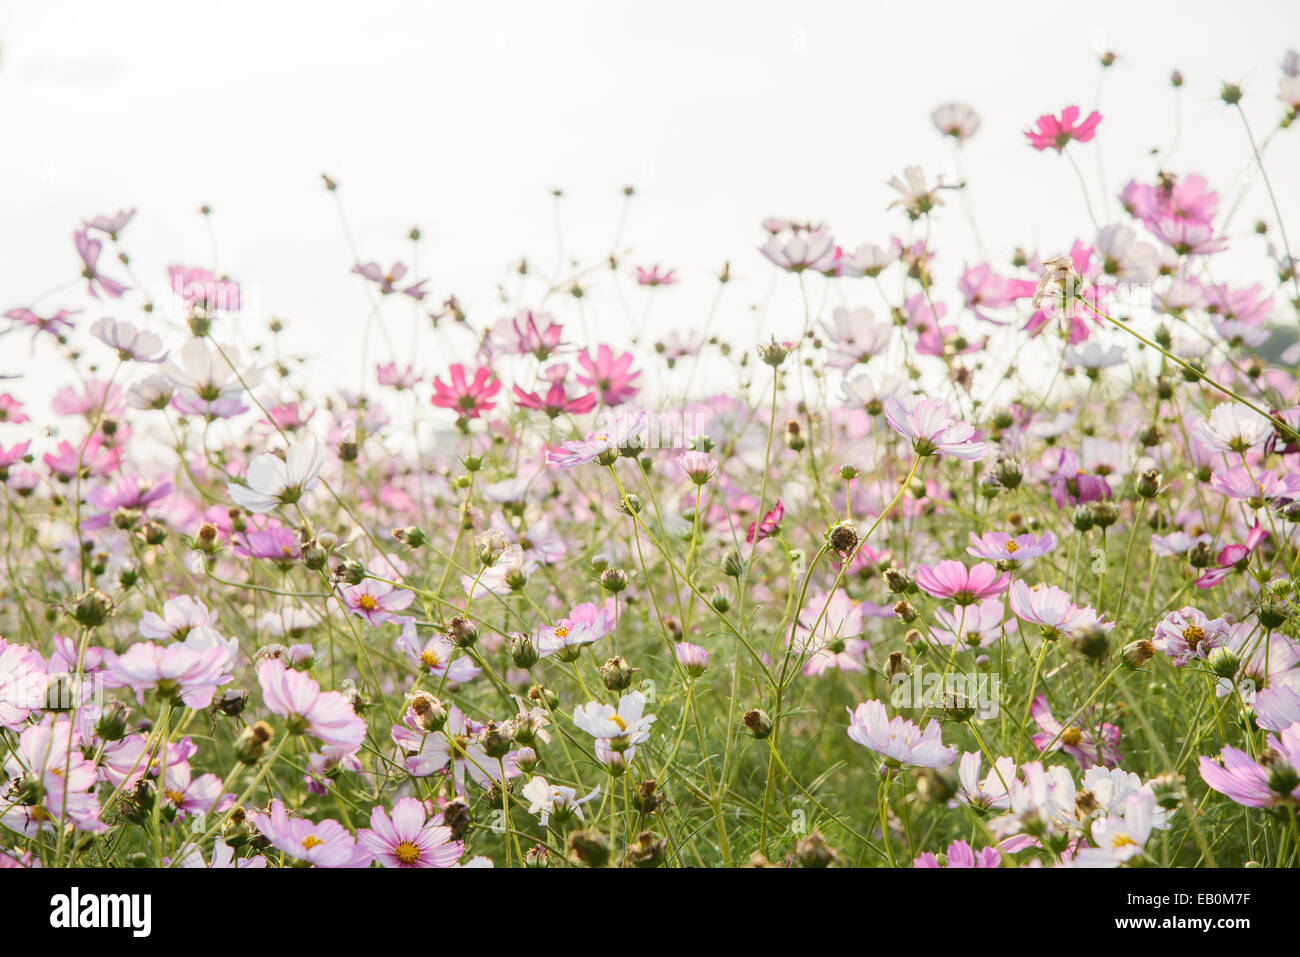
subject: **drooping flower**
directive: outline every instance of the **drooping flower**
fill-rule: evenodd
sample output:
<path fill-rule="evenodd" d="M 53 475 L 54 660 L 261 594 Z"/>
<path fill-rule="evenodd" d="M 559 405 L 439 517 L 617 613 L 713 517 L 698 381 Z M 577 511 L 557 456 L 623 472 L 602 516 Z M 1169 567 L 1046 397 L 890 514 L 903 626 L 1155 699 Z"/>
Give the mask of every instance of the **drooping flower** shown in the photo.
<path fill-rule="evenodd" d="M 934 110 L 931 117 L 937 129 L 944 135 L 953 137 L 960 145 L 974 135 L 980 125 L 980 118 L 973 108 L 963 102 L 949 102 L 941 105 Z"/>
<path fill-rule="evenodd" d="M 129 360 L 147 363 L 161 363 L 166 357 L 166 353 L 162 348 L 162 341 L 156 334 L 138 329 L 131 323 L 104 317 L 91 326 L 91 334 L 116 351 L 118 358 L 124 361 Z"/>
<path fill-rule="evenodd" d="M 376 284 L 381 295 L 389 295 L 398 292 L 420 302 L 427 293 L 423 287 L 429 280 L 421 280 L 398 290 L 397 284 L 406 276 L 407 267 L 399 262 L 393 263 L 386 273 L 376 261 L 353 266 L 352 272 Z"/>
<path fill-rule="evenodd" d="M 746 542 L 752 544 L 765 539 L 776 533 L 779 528 L 785 513 L 784 505 L 779 498 L 772 509 L 765 514 L 760 522 L 751 523 L 747 533 Z"/>
<path fill-rule="evenodd" d="M 102 294 L 113 299 L 120 298 L 127 289 L 124 285 L 102 274 L 98 268 L 98 261 L 104 245 L 99 239 L 90 238 L 88 227 L 73 233 L 75 249 L 83 265 L 81 276 L 87 281 L 87 292 L 98 300 Z"/>
<path fill-rule="evenodd" d="M 522 790 L 522 796 L 530 802 L 529 813 L 539 815 L 541 826 L 547 826 L 552 816 L 563 822 L 575 817 L 580 821 L 584 820 L 581 806 L 598 796 L 600 789 L 599 785 L 583 798 L 578 798 L 574 788 L 551 784 L 543 777 L 539 775 L 533 777 Z"/>

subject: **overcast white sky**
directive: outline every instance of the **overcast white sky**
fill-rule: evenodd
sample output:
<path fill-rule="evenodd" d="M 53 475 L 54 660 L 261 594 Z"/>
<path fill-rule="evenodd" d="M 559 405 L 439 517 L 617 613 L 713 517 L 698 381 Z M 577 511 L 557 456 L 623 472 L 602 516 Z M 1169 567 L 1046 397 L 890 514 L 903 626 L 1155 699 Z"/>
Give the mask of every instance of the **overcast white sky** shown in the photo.
<path fill-rule="evenodd" d="M 1168 73 L 1184 72 L 1180 144 L 1167 166 L 1206 174 L 1221 191 L 1240 178 L 1249 154 L 1240 122 L 1215 98 L 1220 79 L 1240 80 L 1258 136 L 1276 123 L 1278 65 L 1288 46 L 1300 46 L 1300 2 L 1095 2 L 1059 8 L 1026 3 L 605 3 L 83 2 L 43 0 L 0 6 L 0 308 L 20 305 L 77 274 L 70 234 L 82 218 L 135 204 L 141 213 L 124 238 L 142 274 L 156 281 L 169 261 L 211 265 L 199 204 L 212 205 L 222 269 L 255 289 L 262 310 L 290 319 L 294 340 L 354 378 L 366 300 L 319 172 L 337 177 L 363 259 L 410 259 L 409 227 L 425 231 L 420 263 L 439 299 L 453 290 L 479 321 L 498 317 L 492 295 L 508 261 L 524 255 L 549 269 L 555 254 L 550 188 L 562 186 L 566 253 L 592 260 L 607 253 L 627 183 L 638 187 L 625 236 L 636 249 L 627 262 L 675 266 L 684 282 L 659 301 L 656 322 L 699 326 L 715 288 L 709 276 L 728 258 L 739 279 L 719 327 L 739 331 L 768 290 L 772 271 L 755 251 L 761 217 L 778 215 L 827 221 L 845 246 L 886 240 L 906 227 L 884 183 L 909 163 L 951 171 L 951 149 L 933 130 L 928 114 L 944 100 L 967 100 L 984 120 L 961 158 L 987 245 L 1000 262 L 1018 242 L 1062 252 L 1077 235 L 1092 236 L 1074 173 L 1058 157 L 1029 150 L 1020 132 L 1038 115 L 1073 103 L 1105 114 L 1096 142 L 1078 151 L 1096 203 L 1101 199 L 1093 150 L 1101 150 L 1112 194 L 1133 174 L 1149 180 L 1159 165 L 1148 151 L 1171 144 L 1177 120 Z M 1300 235 L 1299 128 L 1278 137 L 1266 157 L 1283 210 Z M 950 280 L 974 251 L 960 206 L 953 204 L 936 221 L 941 275 Z M 1258 263 L 1262 246 L 1248 228 L 1268 207 L 1257 188 L 1239 213 L 1231 236 Z M 21 336 L 1 340 L 9 373 L 30 361 Z M 1099 90 L 1096 54 L 1109 47 L 1121 56 Z M 438 373 L 451 358 L 429 352 L 419 359 Z M 44 305 L 87 305 L 78 292 Z"/>

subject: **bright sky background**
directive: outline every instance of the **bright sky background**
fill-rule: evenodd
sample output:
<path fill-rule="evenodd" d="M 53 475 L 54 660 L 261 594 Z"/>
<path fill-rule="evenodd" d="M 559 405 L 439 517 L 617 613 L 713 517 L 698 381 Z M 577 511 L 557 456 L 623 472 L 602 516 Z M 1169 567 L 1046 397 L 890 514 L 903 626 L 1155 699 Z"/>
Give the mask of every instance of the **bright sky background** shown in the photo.
<path fill-rule="evenodd" d="M 453 291 L 478 323 L 504 314 L 493 303 L 495 285 L 522 254 L 548 273 L 555 261 L 552 187 L 562 187 L 565 254 L 591 261 L 608 253 L 627 183 L 637 187 L 625 234 L 631 265 L 661 263 L 684 280 L 655 302 L 655 328 L 700 326 L 716 288 L 710 276 L 728 259 L 736 276 L 716 328 L 749 341 L 750 305 L 769 296 L 774 271 L 757 255 L 763 216 L 825 220 L 845 246 L 886 241 L 907 227 L 885 182 L 911 162 L 954 175 L 951 145 L 931 127 L 930 111 L 945 100 L 966 100 L 984 122 L 960 158 L 986 245 L 1000 266 L 1017 243 L 1062 253 L 1076 236 L 1092 237 L 1075 173 L 1059 157 L 1030 150 L 1020 132 L 1038 115 L 1072 103 L 1104 113 L 1098 139 L 1077 151 L 1095 203 L 1118 217 L 1116 201 L 1101 197 L 1096 160 L 1100 150 L 1112 195 L 1133 175 L 1149 181 L 1160 164 L 1148 152 L 1181 136 L 1167 168 L 1205 174 L 1230 203 L 1250 158 L 1242 124 L 1217 98 L 1219 80 L 1241 81 L 1257 137 L 1276 124 L 1279 63 L 1289 46 L 1300 46 L 1300 2 L 1099 2 L 1063 7 L 1026 3 L 602 3 L 84 2 L 42 0 L 0 6 L 0 309 L 20 305 L 77 276 L 71 234 L 82 218 L 134 205 L 141 211 L 123 238 L 141 275 L 160 282 L 168 262 L 212 265 L 200 203 L 212 206 L 221 268 L 250 287 L 261 310 L 289 320 L 290 344 L 320 355 L 353 386 L 367 298 L 319 173 L 335 176 L 363 259 L 410 261 L 409 227 L 423 229 L 419 263 L 438 301 Z M 1300 238 L 1300 127 L 1279 136 L 1265 156 L 1294 240 Z M 961 204 L 949 193 L 935 227 L 939 277 L 948 282 L 976 255 Z M 1256 217 L 1273 219 L 1257 184 L 1228 232 L 1260 278 L 1263 242 L 1249 231 Z M 0 340 L 0 372 L 51 368 L 19 334 Z M 589 313 L 609 337 L 626 328 L 615 299 L 594 290 Z M 795 304 L 782 296 L 765 315 L 763 328 L 792 328 Z M 417 361 L 436 374 L 455 358 L 427 339 Z M 1167 76 L 1176 67 L 1186 76 L 1180 120 Z M 398 342 L 409 342 L 409 309 L 389 314 Z M 1099 87 L 1098 53 L 1106 48 L 1121 56 Z M 41 305 L 88 306 L 77 288 Z M 879 306 L 865 283 L 849 300 Z M 30 400 L 45 384 L 28 381 L 14 389 Z M 81 324 L 114 310 L 92 305 Z M 639 315 L 639 289 L 626 296 Z"/>

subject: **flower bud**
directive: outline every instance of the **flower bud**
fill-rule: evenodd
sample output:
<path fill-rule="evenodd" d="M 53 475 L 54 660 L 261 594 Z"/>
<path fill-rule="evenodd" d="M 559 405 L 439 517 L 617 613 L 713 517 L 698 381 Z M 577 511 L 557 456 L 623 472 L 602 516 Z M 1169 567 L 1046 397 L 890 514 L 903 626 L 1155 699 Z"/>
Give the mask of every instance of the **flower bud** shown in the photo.
<path fill-rule="evenodd" d="M 108 596 L 96 589 L 91 589 L 86 592 L 78 599 L 71 616 L 79 623 L 89 629 L 97 628 L 105 623 L 113 613 L 113 605 L 111 600 Z"/>
<path fill-rule="evenodd" d="M 1144 499 L 1152 499 L 1160 493 L 1162 480 L 1161 472 L 1155 469 L 1150 469 L 1140 474 L 1135 483 L 1137 493 Z"/>
<path fill-rule="evenodd" d="M 457 647 L 466 648 L 473 646 L 478 641 L 478 633 L 477 626 L 471 621 L 461 616 L 456 616 L 451 619 L 446 635 Z"/>
<path fill-rule="evenodd" d="M 478 741 L 486 755 L 494 760 L 504 758 L 510 751 L 511 741 L 501 725 L 494 721 L 489 721 L 478 736 Z"/>
<path fill-rule="evenodd" d="M 744 563 L 739 554 L 734 550 L 728 552 L 723 560 L 722 569 L 725 575 L 738 580 L 744 573 Z"/>
<path fill-rule="evenodd" d="M 772 731 L 772 723 L 768 715 L 760 709 L 750 709 L 743 714 L 742 722 L 747 731 L 756 739 L 766 739 Z"/>
<path fill-rule="evenodd" d="M 657 785 L 655 779 L 648 779 L 641 782 L 635 790 L 631 793 L 630 798 L 632 805 L 639 813 L 647 815 L 653 814 L 664 802 L 664 797 L 657 789 Z"/>
<path fill-rule="evenodd" d="M 509 653 L 516 666 L 525 669 L 531 668 L 539 659 L 539 653 L 530 636 L 523 634 L 515 634 L 508 639 L 507 646 Z"/>
<path fill-rule="evenodd" d="M 426 534 L 419 528 L 415 526 L 406 526 L 408 527 L 397 528 L 392 531 L 394 539 L 412 549 L 417 549 L 427 544 L 428 540 Z"/>
<path fill-rule="evenodd" d="M 539 764 L 539 759 L 535 750 L 529 746 L 525 746 L 518 749 L 515 754 L 515 763 L 519 770 L 526 774 L 531 774 L 535 771 Z"/>
<path fill-rule="evenodd" d="M 905 623 L 910 624 L 915 621 L 917 616 L 914 608 L 910 602 L 906 600 L 900 600 L 894 607 L 894 613 L 898 617 Z"/>
<path fill-rule="evenodd" d="M 1139 669 L 1155 655 L 1155 646 L 1149 639 L 1140 639 L 1131 642 L 1123 647 L 1122 654 L 1123 662 L 1128 667 L 1135 670 Z"/>
<path fill-rule="evenodd" d="M 625 589 L 630 578 L 625 571 L 615 568 L 608 568 L 600 574 L 600 585 L 607 591 L 616 594 Z"/>
<path fill-rule="evenodd" d="M 903 594 L 915 590 L 914 583 L 907 575 L 896 567 L 892 566 L 884 571 L 882 576 L 890 591 L 897 594 Z"/>
<path fill-rule="evenodd" d="M 637 836 L 635 840 L 627 846 L 624 861 L 626 865 L 639 868 L 651 868 L 659 866 L 663 859 L 666 843 L 663 839 L 657 838 L 651 831 L 642 831 Z"/>
<path fill-rule="evenodd" d="M 825 538 L 826 542 L 830 548 L 839 553 L 846 556 L 855 549 L 859 541 L 859 537 L 856 524 L 851 521 L 843 521 L 833 525 L 827 530 Z"/>
<path fill-rule="evenodd" d="M 1118 508 L 1112 503 L 1105 501 L 1096 501 L 1089 506 L 1092 514 L 1093 523 L 1098 527 L 1105 529 L 1115 524 L 1119 516 Z"/>
<path fill-rule="evenodd" d="M 1206 659 L 1207 665 L 1212 672 L 1221 678 L 1230 679 L 1236 675 L 1240 666 L 1240 659 L 1232 650 L 1224 646 L 1218 646 L 1211 651 Z"/>
<path fill-rule="evenodd" d="M 427 732 L 439 731 L 445 726 L 447 718 L 447 710 L 444 704 L 437 698 L 428 692 L 417 690 L 406 695 L 409 706 L 419 721 L 421 728 Z"/>
<path fill-rule="evenodd" d="M 120 700 L 111 699 L 105 706 L 94 727 L 95 735 L 106 742 L 120 741 L 125 735 L 126 731 L 128 709 Z"/>
<path fill-rule="evenodd" d="M 559 705 L 559 697 L 557 693 L 543 685 L 533 684 L 528 691 L 528 700 L 549 710 L 553 710 Z"/>
<path fill-rule="evenodd" d="M 1108 635 L 1105 629 L 1094 626 L 1082 629 L 1074 634 L 1071 640 L 1074 648 L 1086 658 L 1096 661 L 1101 661 L 1105 659 L 1108 651 Z"/>
<path fill-rule="evenodd" d="M 640 669 L 631 667 L 621 656 L 613 655 L 598 670 L 604 680 L 606 688 L 611 691 L 622 691 L 629 687 L 633 677 Z"/>
<path fill-rule="evenodd" d="M 239 761 L 250 766 L 258 763 L 264 755 L 266 746 L 272 739 L 274 733 L 272 727 L 264 721 L 258 721 L 257 723 L 244 729 L 237 738 L 235 746 L 236 755 Z"/>
<path fill-rule="evenodd" d="M 604 834 L 595 829 L 584 829 L 570 833 L 568 839 L 568 857 L 571 862 L 582 867 L 597 868 L 607 866 L 611 852 L 608 841 Z"/>

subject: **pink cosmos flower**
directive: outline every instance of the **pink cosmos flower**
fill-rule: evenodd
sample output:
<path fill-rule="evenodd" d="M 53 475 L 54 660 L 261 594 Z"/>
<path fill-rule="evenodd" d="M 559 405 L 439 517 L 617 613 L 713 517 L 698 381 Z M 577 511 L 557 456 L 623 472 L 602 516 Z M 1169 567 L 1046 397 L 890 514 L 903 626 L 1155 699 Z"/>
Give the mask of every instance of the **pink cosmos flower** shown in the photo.
<path fill-rule="evenodd" d="M 1187 665 L 1192 658 L 1205 659 L 1213 649 L 1220 646 L 1228 636 L 1230 629 L 1228 621 L 1222 618 L 1212 619 L 1194 607 L 1188 606 L 1167 615 L 1155 628 L 1153 644 L 1156 648 L 1170 656 L 1174 665 L 1181 667 Z"/>
<path fill-rule="evenodd" d="M 346 586 L 339 589 L 340 596 L 344 604 L 354 614 L 365 619 L 372 625 L 378 625 L 397 618 L 393 613 L 408 608 L 414 599 L 414 593 L 405 589 L 397 589 L 391 584 L 371 579 L 367 579 L 356 585 Z"/>
<path fill-rule="evenodd" d="M 597 405 L 598 397 L 595 392 L 588 392 L 570 397 L 562 379 L 553 380 L 544 397 L 535 392 L 526 392 L 517 385 L 511 387 L 519 406 L 544 413 L 549 418 L 554 419 L 563 414 L 577 415 L 589 412 Z"/>
<path fill-rule="evenodd" d="M 856 710 L 850 710 L 851 720 L 848 732 L 850 739 L 879 754 L 890 767 L 906 766 L 939 768 L 949 766 L 957 759 L 956 747 L 942 745 L 940 723 L 931 720 L 924 730 L 900 716 L 889 719 L 884 705 L 877 699 L 858 704 Z"/>
<path fill-rule="evenodd" d="M 475 419 L 496 407 L 494 402 L 489 400 L 500 391 L 501 383 L 486 366 L 475 370 L 473 381 L 467 381 L 465 367 L 458 363 L 452 365 L 449 370 L 451 382 L 449 386 L 438 378 L 433 379 L 434 395 L 430 398 L 433 406 L 455 410 L 462 418 Z"/>
<path fill-rule="evenodd" d="M 603 403 L 612 407 L 626 403 L 639 392 L 631 383 L 641 375 L 641 371 L 629 372 L 634 356 L 628 351 L 615 359 L 609 346 L 603 344 L 598 347 L 594 360 L 588 350 L 578 354 L 577 361 L 585 373 L 576 375 L 577 382 L 599 392 Z"/>
<path fill-rule="evenodd" d="M 978 319 L 997 325 L 1005 325 L 1008 321 L 991 316 L 987 310 L 1000 310 L 1012 306 L 1016 300 L 1032 296 L 1036 288 L 1036 281 L 1002 278 L 993 273 L 990 265 L 986 263 L 967 268 L 959 279 L 958 286 L 964 297 L 966 306 Z"/>
<path fill-rule="evenodd" d="M 145 690 L 155 690 L 163 698 L 177 697 L 187 707 L 199 709 L 209 706 L 217 687 L 234 680 L 228 672 L 232 657 L 230 649 L 223 643 L 206 644 L 192 636 L 185 641 L 162 646 L 149 642 L 140 642 L 131 646 L 126 653 L 111 656 L 107 666 L 107 679 L 113 686 L 129 687 L 136 692 L 138 702 L 143 703 Z"/>
<path fill-rule="evenodd" d="M 1177 179 L 1166 173 L 1158 184 L 1150 185 L 1130 181 L 1121 192 L 1121 202 L 1127 212 L 1149 225 L 1163 218 L 1178 218 L 1197 223 L 1210 224 L 1216 216 L 1219 198 L 1217 193 L 1209 189 L 1206 178 L 1194 173 Z"/>
<path fill-rule="evenodd" d="M 946 646 L 957 644 L 972 647 L 984 647 L 1000 639 L 1004 634 L 1003 621 L 1005 614 L 1005 606 L 999 598 L 990 597 L 952 611 L 939 607 L 935 611 L 936 626 L 933 630 L 936 640 Z"/>
<path fill-rule="evenodd" d="M 1170 217 L 1163 217 L 1148 225 L 1153 235 L 1180 256 L 1208 255 L 1221 251 L 1227 247 L 1227 239 L 1222 237 L 1216 238 L 1213 227 L 1208 224 Z"/>
<path fill-rule="evenodd" d="M 699 451 L 689 450 L 680 454 L 675 461 L 684 474 L 696 485 L 704 485 L 711 479 L 718 469 L 718 462 L 705 453 Z"/>
<path fill-rule="evenodd" d="M 90 238 L 88 229 L 84 228 L 73 233 L 75 249 L 83 264 L 81 276 L 87 280 L 87 292 L 97 299 L 101 298 L 101 292 L 110 298 L 120 298 L 128 287 L 98 272 L 97 263 L 104 244 L 99 240 Z"/>
<path fill-rule="evenodd" d="M 168 268 L 169 286 L 187 305 L 200 307 L 209 312 L 238 312 L 241 308 L 241 292 L 239 284 L 227 278 L 220 278 L 210 271 L 200 267 L 188 267 L 173 265 Z"/>
<path fill-rule="evenodd" d="M 395 647 L 401 652 L 418 668 L 453 684 L 469 681 L 479 674 L 479 669 L 467 654 L 457 654 L 458 648 L 445 633 L 434 633 L 421 645 L 414 620 L 407 619 L 401 635 L 395 642 Z"/>
<path fill-rule="evenodd" d="M 95 766 L 82 752 L 80 735 L 76 734 L 70 720 L 47 713 L 38 724 L 29 726 L 19 735 L 17 746 L 5 763 L 5 773 L 18 786 L 7 788 L 0 800 L 0 821 L 11 830 L 34 838 L 42 831 L 56 832 L 65 820 L 81 831 L 102 832 L 108 826 L 99 821 L 100 806 L 94 790 L 98 779 Z"/>
<path fill-rule="evenodd" d="M 940 454 L 970 461 L 980 460 L 996 448 L 993 444 L 974 440 L 975 430 L 971 424 L 954 420 L 943 400 L 930 398 L 917 400 L 910 405 L 901 398 L 892 397 L 885 400 L 883 405 L 886 418 L 892 428 L 901 435 L 912 440 L 913 450 L 921 456 Z"/>
<path fill-rule="evenodd" d="M 258 678 L 266 705 L 271 711 L 288 719 L 291 733 L 309 732 L 327 745 L 346 750 L 355 750 L 365 739 L 366 723 L 355 714 L 351 704 L 345 696 L 337 691 L 321 692 L 319 684 L 304 673 L 287 669 L 281 660 L 271 658 L 258 669 Z"/>
<path fill-rule="evenodd" d="M 399 799 L 394 805 L 391 817 L 382 806 L 377 806 L 371 811 L 370 829 L 360 829 L 357 834 L 358 844 L 364 847 L 385 867 L 444 868 L 454 866 L 464 851 L 464 842 L 452 840 L 451 829 L 441 824 L 441 817 L 429 818 L 424 802 L 412 797 Z"/>
<path fill-rule="evenodd" d="M 1279 735 L 1268 735 L 1267 744 L 1274 755 L 1267 764 L 1260 763 L 1246 752 L 1231 746 L 1224 746 L 1219 761 L 1207 756 L 1200 756 L 1198 763 L 1201 776 L 1208 786 L 1239 804 L 1250 807 L 1266 807 L 1300 800 L 1300 740 L 1300 724 L 1292 724 Z"/>
<path fill-rule="evenodd" d="M 1006 589 L 1010 579 L 1009 574 L 999 572 L 992 564 L 982 562 L 969 569 L 962 563 L 954 560 L 943 560 L 932 568 L 924 565 L 918 566 L 915 576 L 916 584 L 933 597 L 950 599 L 960 605 L 968 605 L 997 595 Z"/>
<path fill-rule="evenodd" d="M 1075 605 L 1066 591 L 1054 586 L 1036 585 L 1030 586 L 1021 579 L 1011 583 L 1009 594 L 1009 602 L 1012 612 L 1023 621 L 1048 629 L 1058 635 L 1070 636 L 1089 628 L 1096 627 L 1109 631 L 1114 623 L 1104 622 L 1094 609 Z"/>
<path fill-rule="evenodd" d="M 611 465 L 617 458 L 621 449 L 639 446 L 644 440 L 648 427 L 648 416 L 644 409 L 631 416 L 619 415 L 611 428 L 606 428 L 588 435 L 585 439 L 564 442 L 558 451 L 546 450 L 546 463 L 567 470 L 593 461 L 603 465 Z"/>
<path fill-rule="evenodd" d="M 29 715 L 44 708 L 49 681 L 45 661 L 39 653 L 27 646 L 8 643 L 0 637 L 0 726 L 16 732 L 24 726 Z"/>
<path fill-rule="evenodd" d="M 465 794 L 465 775 L 484 788 L 502 778 L 497 759 L 489 758 L 475 737 L 480 728 L 469 722 L 457 706 L 450 705 L 443 729 L 426 733 L 414 712 L 409 707 L 403 718 L 405 724 L 392 727 L 392 738 L 406 756 L 405 765 L 409 774 L 415 777 L 425 777 L 441 771 L 450 764 L 456 793 Z M 505 777 L 509 778 L 519 773 L 511 753 L 504 758 Z"/>
<path fill-rule="evenodd" d="M 1095 723 L 1091 718 L 1092 708 L 1086 709 L 1079 718 L 1079 724 L 1065 727 L 1053 716 L 1045 695 L 1040 694 L 1031 705 L 1030 713 L 1042 731 L 1032 737 L 1033 744 L 1041 751 L 1046 748 L 1050 751 L 1061 750 L 1073 757 L 1084 771 L 1095 765 L 1113 766 L 1119 764 L 1122 759 L 1118 747 L 1120 736 L 1119 728 L 1109 723 L 1102 723 L 1099 737 L 1094 733 Z"/>
<path fill-rule="evenodd" d="M 1283 684 L 1265 688 L 1257 694 L 1253 705 L 1257 724 L 1263 729 L 1278 732 L 1282 731 L 1294 724 L 1300 723 L 1300 689 Z"/>
<path fill-rule="evenodd" d="M 1244 544 L 1231 544 L 1222 549 L 1216 558 L 1218 567 L 1206 570 L 1195 582 L 1196 588 L 1210 588 L 1225 580 L 1234 569 L 1245 569 L 1251 556 L 1268 536 L 1269 532 L 1257 523 L 1250 530 Z"/>
<path fill-rule="evenodd" d="M 949 845 L 944 856 L 945 860 L 941 864 L 933 853 L 925 852 L 914 860 L 914 867 L 935 869 L 940 868 L 998 868 L 1001 863 L 1001 854 L 995 847 L 987 847 L 975 852 L 965 840 L 958 840 Z"/>
<path fill-rule="evenodd" d="M 390 362 L 386 364 L 378 364 L 376 370 L 377 380 L 380 385 L 388 386 L 400 391 L 410 389 L 423 380 L 423 376 L 417 375 L 413 367 L 408 365 L 399 371 L 396 362 Z"/>
<path fill-rule="evenodd" d="M 1212 473 L 1211 486 L 1230 499 L 1243 501 L 1253 509 L 1259 509 L 1276 499 L 1291 499 L 1300 496 L 1300 473 L 1290 473 L 1280 476 L 1272 470 L 1267 470 L 1256 476 L 1243 466 L 1235 466 L 1224 471 Z"/>
<path fill-rule="evenodd" d="M 574 606 L 566 617 L 552 625 L 540 627 L 534 635 L 534 643 L 540 657 L 546 657 L 558 653 L 563 660 L 570 650 L 585 644 L 593 643 L 609 634 L 615 623 L 612 605 L 598 605 L 588 602 Z"/>
<path fill-rule="evenodd" d="M 173 491 L 173 484 L 166 479 L 151 485 L 138 476 L 123 475 L 113 485 L 96 487 L 89 492 L 87 500 L 96 513 L 82 518 L 82 529 L 99 529 L 107 527 L 113 522 L 115 514 L 119 511 L 135 512 L 138 519 L 144 519 L 151 508 L 165 501 Z"/>
<path fill-rule="evenodd" d="M 835 267 L 837 250 L 833 236 L 823 229 L 798 231 L 784 242 L 774 233 L 759 250 L 764 257 L 781 269 L 797 273 L 810 269 L 820 272 L 825 272 Z"/>
<path fill-rule="evenodd" d="M 42 458 L 44 463 L 55 476 L 64 481 L 70 481 L 79 473 L 84 477 L 105 475 L 117 470 L 121 463 L 121 449 L 106 445 L 99 433 L 94 433 L 83 441 L 80 451 L 66 441 L 61 442 L 54 453 L 45 453 Z"/>
<path fill-rule="evenodd" d="M 407 266 L 395 261 L 386 274 L 378 263 L 370 262 L 354 266 L 351 272 L 362 276 L 377 285 L 382 296 L 398 292 L 420 302 L 427 293 L 423 287 L 429 280 L 423 280 L 398 290 L 395 284 L 402 280 L 407 272 Z"/>
<path fill-rule="evenodd" d="M 367 867 L 373 858 L 367 848 L 358 846 L 354 836 L 335 820 L 326 819 L 318 823 L 299 817 L 290 817 L 282 801 L 277 798 L 271 800 L 268 812 L 250 815 L 254 824 L 274 847 L 288 856 L 312 866 L 327 868 Z"/>
<path fill-rule="evenodd" d="M 750 523 L 747 534 L 746 542 L 752 544 L 765 539 L 776 533 L 786 512 L 782 502 L 779 498 L 772 509 L 763 516 L 761 522 Z"/>
<path fill-rule="evenodd" d="M 677 281 L 675 277 L 675 270 L 661 271 L 659 266 L 655 265 L 649 269 L 642 267 L 637 267 L 636 271 L 638 284 L 642 286 L 655 287 L 672 285 Z"/>
<path fill-rule="evenodd" d="M 162 348 L 162 341 L 156 334 L 139 329 L 131 323 L 103 317 L 91 326 L 91 333 L 103 343 L 116 351 L 118 358 L 124 361 L 129 360 L 154 364 L 163 362 L 168 354 Z"/>
<path fill-rule="evenodd" d="M 22 401 L 15 399 L 11 394 L 0 394 L 0 423 L 15 424 L 21 424 L 29 421 L 29 417 L 21 411 L 23 407 Z"/>
<path fill-rule="evenodd" d="M 74 324 L 66 317 L 77 314 L 75 310 L 62 309 L 48 317 L 43 318 L 37 315 L 33 310 L 26 308 L 15 308 L 5 312 L 4 317 L 33 328 L 33 342 L 37 335 L 43 332 L 61 341 L 65 338 L 64 334 L 73 330 Z"/>
<path fill-rule="evenodd" d="M 1082 122 L 1077 122 L 1081 111 L 1078 106 L 1072 105 L 1065 108 L 1058 118 L 1050 114 L 1044 114 L 1038 118 L 1036 127 L 1024 132 L 1034 149 L 1041 151 L 1051 148 L 1061 153 L 1070 141 L 1088 142 L 1094 137 L 1096 128 L 1102 118 L 1098 112 L 1094 111 Z"/>
<path fill-rule="evenodd" d="M 1033 560 L 1046 554 L 1056 547 L 1057 541 L 1055 535 L 1049 531 L 1040 537 L 1028 533 L 1013 537 L 1005 533 L 997 532 L 990 532 L 978 537 L 974 532 L 969 532 L 971 546 L 966 549 L 969 555 L 989 561 L 1006 562 L 1012 568 L 1028 567 Z"/>
<path fill-rule="evenodd" d="M 562 326 L 554 321 L 550 314 L 523 308 L 511 319 L 501 319 L 492 329 L 490 340 L 497 349 L 520 355 L 532 355 L 540 361 L 545 361 L 561 347 Z"/>
<path fill-rule="evenodd" d="M 829 597 L 824 590 L 808 597 L 790 640 L 791 649 L 805 658 L 802 673 L 808 677 L 820 676 L 830 669 L 852 672 L 864 670 L 863 660 L 870 643 L 863 639 L 863 608 L 840 589 Z"/>
<path fill-rule="evenodd" d="M 89 220 L 83 220 L 83 226 L 89 229 L 94 229 L 104 233 L 111 239 L 116 241 L 118 235 L 134 217 L 136 213 L 136 208 L 132 207 L 106 216 L 97 216 Z"/>

